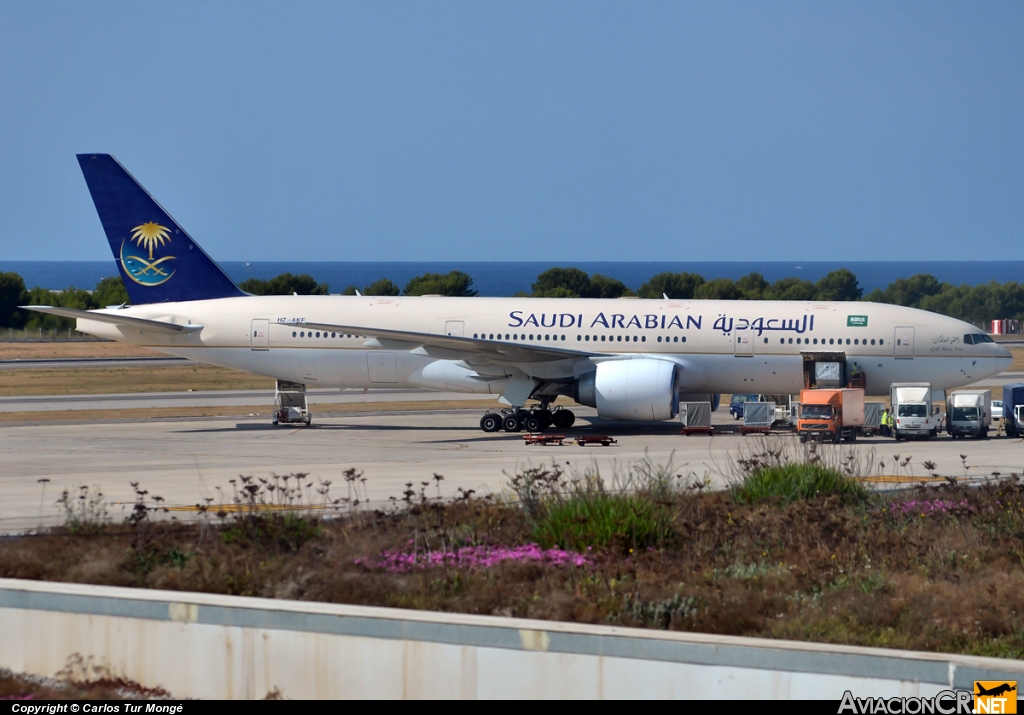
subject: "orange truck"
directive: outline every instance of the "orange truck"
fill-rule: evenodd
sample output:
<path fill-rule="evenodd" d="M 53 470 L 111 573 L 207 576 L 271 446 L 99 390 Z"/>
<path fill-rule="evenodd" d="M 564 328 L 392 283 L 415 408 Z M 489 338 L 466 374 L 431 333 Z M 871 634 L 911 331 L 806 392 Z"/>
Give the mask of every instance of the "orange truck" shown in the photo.
<path fill-rule="evenodd" d="M 802 390 L 800 396 L 800 411 L 797 424 L 797 432 L 802 443 L 809 440 L 839 442 L 855 442 L 859 427 L 864 425 L 865 416 L 864 401 L 864 390 L 860 388 L 817 388 Z"/>

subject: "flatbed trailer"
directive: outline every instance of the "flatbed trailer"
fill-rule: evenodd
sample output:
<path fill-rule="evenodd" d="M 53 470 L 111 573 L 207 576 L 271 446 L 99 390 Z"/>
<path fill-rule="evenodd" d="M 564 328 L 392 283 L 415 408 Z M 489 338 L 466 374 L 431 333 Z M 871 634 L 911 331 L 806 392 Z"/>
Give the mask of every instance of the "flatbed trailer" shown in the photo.
<path fill-rule="evenodd" d="M 553 445 L 562 446 L 566 437 L 563 435 L 548 435 L 536 433 L 533 433 L 522 436 L 526 445 L 539 445 L 544 446 Z"/>
<path fill-rule="evenodd" d="M 600 444 L 603 446 L 609 446 L 617 443 L 617 440 L 609 436 L 589 435 L 580 435 L 574 438 L 578 446 L 585 446 L 589 444 Z"/>

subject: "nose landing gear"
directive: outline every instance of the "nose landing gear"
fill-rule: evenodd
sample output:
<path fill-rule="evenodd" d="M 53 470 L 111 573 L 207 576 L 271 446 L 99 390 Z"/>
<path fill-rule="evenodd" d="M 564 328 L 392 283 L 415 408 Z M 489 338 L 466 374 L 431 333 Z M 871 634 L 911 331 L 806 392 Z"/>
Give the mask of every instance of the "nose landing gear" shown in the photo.
<path fill-rule="evenodd" d="M 480 419 L 480 427 L 485 432 L 496 432 L 501 429 L 510 433 L 519 432 L 523 430 L 530 432 L 541 432 L 553 425 L 559 429 L 566 429 L 572 426 L 576 420 L 573 411 L 563 408 L 550 409 L 546 403 L 530 410 L 509 408 L 496 412 L 489 412 Z"/>

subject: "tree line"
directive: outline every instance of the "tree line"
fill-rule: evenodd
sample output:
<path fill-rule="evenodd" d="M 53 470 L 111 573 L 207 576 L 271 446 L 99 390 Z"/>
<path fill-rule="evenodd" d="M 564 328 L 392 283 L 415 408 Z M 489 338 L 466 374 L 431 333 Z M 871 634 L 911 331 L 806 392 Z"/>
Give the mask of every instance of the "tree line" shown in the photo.
<path fill-rule="evenodd" d="M 38 287 L 27 289 L 22 276 L 13 272 L 0 272 L 0 327 L 33 330 L 41 328 L 46 330 L 55 329 L 65 330 L 74 327 L 74 320 L 18 309 L 18 305 L 45 305 L 85 310 L 130 303 L 121 278 L 117 276 L 101 279 L 92 291 L 71 287 L 59 293 Z"/>
<path fill-rule="evenodd" d="M 815 282 L 792 277 L 770 282 L 755 271 L 737 280 L 722 278 L 708 280 L 699 274 L 663 272 L 652 277 L 635 292 L 619 280 L 599 274 L 591 275 L 575 267 L 555 267 L 542 272 L 531 286 L 531 292 L 517 292 L 516 297 L 611 298 L 634 297 L 659 299 L 664 296 L 673 299 L 869 301 L 919 308 L 968 321 L 983 328 L 990 319 L 1004 318 L 1024 319 L 1024 284 L 1014 282 L 956 286 L 924 273 L 896 281 L 865 296 L 854 273 L 846 269 L 835 270 Z M 0 272 L 0 327 L 62 329 L 73 327 L 73 320 L 19 310 L 17 305 L 49 305 L 81 309 L 89 309 L 129 303 L 128 296 L 120 277 L 104 278 L 92 292 L 71 287 L 59 294 L 39 287 L 27 289 L 20 274 Z M 443 274 L 428 273 L 412 278 L 403 288 L 384 277 L 360 289 L 351 284 L 342 291 L 342 295 L 390 296 L 409 295 L 476 296 L 472 277 L 459 270 Z M 329 286 L 306 274 L 284 273 L 268 280 L 253 278 L 241 282 L 240 289 L 255 295 L 328 295 Z"/>
<path fill-rule="evenodd" d="M 472 278 L 464 272 L 453 270 L 446 274 L 425 273 L 408 281 L 403 291 L 400 287 L 387 278 L 380 279 L 360 289 L 351 284 L 342 291 L 342 295 L 393 296 L 405 295 L 412 296 L 428 295 L 461 296 L 468 297 L 475 296 L 479 293 L 472 288 Z M 238 284 L 242 290 L 255 295 L 328 295 L 328 284 L 318 282 L 308 274 L 294 275 L 287 272 L 268 280 L 254 278 L 248 279 Z"/>

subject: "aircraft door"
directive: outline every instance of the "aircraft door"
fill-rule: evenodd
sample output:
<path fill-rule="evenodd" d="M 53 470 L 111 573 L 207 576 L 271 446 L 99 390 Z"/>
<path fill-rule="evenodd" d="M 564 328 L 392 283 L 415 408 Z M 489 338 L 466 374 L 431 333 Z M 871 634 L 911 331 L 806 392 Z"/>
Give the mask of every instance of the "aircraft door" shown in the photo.
<path fill-rule="evenodd" d="M 894 336 L 894 357 L 900 359 L 913 359 L 914 355 L 914 349 L 915 327 L 895 327 Z"/>
<path fill-rule="evenodd" d="M 738 357 L 753 357 L 753 342 L 752 331 L 748 330 L 735 332 L 734 345 L 734 355 Z"/>
<path fill-rule="evenodd" d="M 448 320 L 445 325 L 445 334 L 448 336 L 464 336 L 464 321 Z"/>
<path fill-rule="evenodd" d="M 251 321 L 251 350 L 269 350 L 269 325 L 270 321 L 266 319 L 255 319 Z"/>

